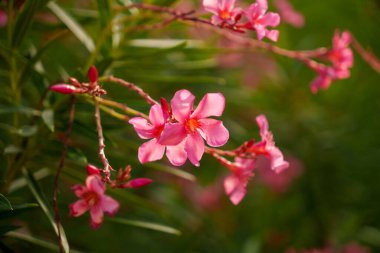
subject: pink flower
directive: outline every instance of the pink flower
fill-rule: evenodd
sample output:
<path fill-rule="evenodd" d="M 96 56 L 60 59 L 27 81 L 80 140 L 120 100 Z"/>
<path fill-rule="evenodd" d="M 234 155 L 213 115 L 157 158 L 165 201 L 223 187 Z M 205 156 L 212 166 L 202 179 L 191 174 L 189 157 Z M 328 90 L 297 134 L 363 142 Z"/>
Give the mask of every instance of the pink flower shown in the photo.
<path fill-rule="evenodd" d="M 268 121 L 264 115 L 259 115 L 261 116 L 256 117 L 256 121 L 260 129 L 260 135 L 262 139 L 259 143 L 254 144 L 250 149 L 253 152 L 257 154 L 262 154 L 269 158 L 271 163 L 270 167 L 274 171 L 278 173 L 289 167 L 289 162 L 285 161 L 282 153 L 275 145 L 272 133 L 268 129 Z"/>
<path fill-rule="evenodd" d="M 4 27 L 6 26 L 8 22 L 8 18 L 7 13 L 3 10 L 0 9 L 0 27 Z"/>
<path fill-rule="evenodd" d="M 151 139 L 140 146 L 138 150 L 138 158 L 141 163 L 144 163 L 159 160 L 163 157 L 165 150 L 165 145 L 163 145 L 158 142 L 160 138 L 166 122 L 169 116 L 168 114 L 163 112 L 161 105 L 156 104 L 151 107 L 149 115 L 149 121 L 141 117 L 135 117 L 129 120 L 129 123 L 132 124 L 139 137 L 143 139 Z M 181 166 L 186 160 L 187 155 L 184 149 L 184 143 L 173 146 L 166 146 L 166 155 L 171 163 L 176 166 Z"/>
<path fill-rule="evenodd" d="M 211 116 L 221 116 L 224 110 L 225 104 L 225 97 L 220 93 L 207 93 L 202 99 L 195 110 L 193 110 L 193 105 L 195 97 L 192 93 L 187 90 L 181 90 L 176 92 L 171 102 L 172 114 L 177 122 L 166 124 L 160 139 L 159 143 L 163 145 L 173 146 L 177 145 L 178 149 L 183 148 L 186 156 L 181 155 L 178 159 L 183 164 L 187 158 L 196 166 L 199 166 L 199 162 L 203 155 L 205 149 L 205 145 L 202 138 L 206 139 L 207 144 L 214 147 L 218 147 L 223 145 L 229 140 L 229 133 L 221 121 L 209 118 Z"/>
<path fill-rule="evenodd" d="M 203 6 L 205 10 L 212 13 L 213 15 L 211 21 L 214 25 L 224 25 L 222 24 L 234 25 L 240 18 L 243 11 L 239 8 L 234 9 L 234 5 L 236 0 L 203 0 Z"/>
<path fill-rule="evenodd" d="M 313 93 L 317 93 L 319 89 L 328 89 L 333 81 L 340 79 L 345 79 L 349 77 L 350 73 L 348 69 L 342 68 L 331 67 L 323 66 L 317 70 L 318 76 L 311 82 L 310 87 L 310 88 Z"/>
<path fill-rule="evenodd" d="M 70 216 L 77 217 L 89 210 L 91 218 L 91 226 L 94 228 L 98 228 L 103 221 L 103 217 L 104 213 L 110 215 L 114 215 L 118 211 L 119 207 L 119 203 L 112 198 L 104 194 L 106 188 L 104 184 L 99 176 L 94 174 L 87 177 L 85 186 L 81 185 L 76 185 L 72 187 L 72 189 L 77 197 L 81 198 L 70 205 Z"/>
<path fill-rule="evenodd" d="M 247 191 L 246 188 L 249 180 L 254 176 L 253 171 L 255 164 L 255 159 L 245 159 L 237 157 L 234 163 L 231 163 L 228 167 L 233 173 L 233 174 L 225 178 L 224 183 L 225 192 L 229 197 L 231 201 L 234 205 L 238 205 L 245 196 Z"/>
<path fill-rule="evenodd" d="M 248 22 L 246 25 L 247 28 L 256 31 L 258 39 L 261 40 L 265 37 L 267 37 L 273 41 L 278 41 L 279 31 L 277 30 L 268 30 L 267 27 L 269 26 L 274 27 L 279 25 L 280 21 L 280 16 L 276 13 L 270 12 L 266 13 L 268 8 L 267 0 L 257 0 L 256 3 L 250 5 L 249 9 L 245 12 Z"/>
<path fill-rule="evenodd" d="M 274 3 L 280 14 L 281 18 L 284 22 L 288 23 L 293 26 L 299 28 L 304 26 L 304 17 L 300 12 L 296 11 L 288 0 L 276 0 Z"/>
<path fill-rule="evenodd" d="M 343 69 L 347 69 L 352 67 L 353 65 L 353 53 L 350 47 L 349 46 L 351 42 L 351 37 L 350 33 L 346 31 L 341 33 L 341 35 L 340 36 L 339 31 L 335 31 L 335 33 L 333 37 L 332 46 L 331 50 L 328 53 L 328 58 L 336 68 Z"/>

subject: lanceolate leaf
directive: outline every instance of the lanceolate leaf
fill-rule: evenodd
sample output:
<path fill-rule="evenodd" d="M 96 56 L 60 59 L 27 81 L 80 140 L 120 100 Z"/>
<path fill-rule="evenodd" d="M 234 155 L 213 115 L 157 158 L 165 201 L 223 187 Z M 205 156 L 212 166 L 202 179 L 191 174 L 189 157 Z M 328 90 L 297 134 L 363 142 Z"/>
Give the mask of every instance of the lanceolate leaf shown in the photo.
<path fill-rule="evenodd" d="M 0 211 L 0 219 L 5 219 L 11 217 L 16 216 L 19 214 L 34 208 L 38 207 L 39 205 L 35 203 L 24 203 L 26 204 L 13 205 L 13 210 L 6 210 Z"/>
<path fill-rule="evenodd" d="M 89 52 L 91 52 L 95 49 L 95 45 L 92 39 L 76 20 L 57 4 L 52 1 L 47 4 L 47 7 L 65 24 L 78 39 L 87 48 Z"/>
<path fill-rule="evenodd" d="M 41 116 L 42 116 L 43 121 L 49 129 L 50 131 L 54 132 L 54 113 L 52 109 L 47 109 L 43 111 Z"/>
<path fill-rule="evenodd" d="M 53 212 L 49 207 L 47 203 L 48 203 L 36 180 L 31 172 L 24 168 L 23 173 L 27 181 L 29 188 L 39 204 L 41 208 L 49 220 L 53 227 L 57 235 L 60 230 L 60 233 L 63 247 L 65 252 L 69 253 L 69 245 L 63 227 L 59 223 L 57 227 L 56 221 L 55 221 Z"/>
<path fill-rule="evenodd" d="M 174 228 L 164 225 L 143 221 L 126 219 L 118 218 L 108 218 L 108 220 L 113 222 L 122 224 L 127 225 L 138 227 L 161 232 L 176 235 L 180 235 L 181 233 L 180 231 Z"/>
<path fill-rule="evenodd" d="M 4 195 L 0 194 L 0 211 L 7 210 L 12 210 L 12 207 L 9 201 Z"/>

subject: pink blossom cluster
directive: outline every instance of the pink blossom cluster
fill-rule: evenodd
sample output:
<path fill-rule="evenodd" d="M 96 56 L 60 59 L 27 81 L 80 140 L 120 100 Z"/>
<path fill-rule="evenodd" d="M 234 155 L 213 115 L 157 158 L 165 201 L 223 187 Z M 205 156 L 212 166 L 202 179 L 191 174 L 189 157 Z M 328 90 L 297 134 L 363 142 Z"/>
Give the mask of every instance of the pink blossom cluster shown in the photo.
<path fill-rule="evenodd" d="M 246 189 L 248 182 L 254 175 L 253 171 L 256 164 L 256 157 L 259 155 L 263 155 L 270 160 L 270 168 L 277 173 L 279 173 L 289 167 L 289 163 L 285 161 L 282 152 L 275 145 L 272 134 L 269 130 L 267 119 L 263 114 L 255 118 L 260 129 L 261 141 L 256 143 L 253 141 L 247 143 L 244 147 L 244 155 L 251 155 L 253 158 L 248 158 L 236 157 L 234 162 L 232 163 L 225 160 L 221 160 L 227 168 L 229 168 L 232 173 L 233 174 L 225 178 L 224 185 L 226 194 L 228 195 L 232 203 L 236 205 L 239 204 L 246 194 Z"/>
<path fill-rule="evenodd" d="M 138 157 L 140 162 L 144 163 L 159 160 L 163 157 L 166 149 L 166 155 L 172 165 L 179 166 L 183 165 L 188 158 L 192 164 L 196 166 L 200 165 L 200 161 L 205 151 L 205 139 L 207 144 L 213 147 L 219 147 L 224 145 L 229 139 L 229 133 L 221 121 L 209 117 L 221 116 L 224 110 L 225 104 L 225 97 L 220 93 L 209 93 L 204 96 L 195 109 L 193 107 L 195 97 L 189 90 L 181 90 L 176 92 L 169 106 L 165 99 L 161 99 L 161 104 L 156 104 L 151 107 L 148 119 L 141 117 L 135 117 L 129 120 L 140 138 L 150 140 L 141 145 L 138 150 Z"/>
<path fill-rule="evenodd" d="M 273 41 L 277 41 L 279 36 L 279 30 L 269 30 L 268 27 L 274 27 L 278 26 L 280 22 L 280 18 L 279 14 L 271 12 L 267 12 L 268 8 L 267 0 L 258 0 L 252 4 L 245 10 L 241 8 L 235 8 L 235 4 L 236 0 L 203 0 L 203 6 L 205 10 L 212 13 L 211 23 L 218 26 L 229 28 L 236 31 L 243 32 L 246 30 L 252 30 L 256 31 L 258 40 L 261 40 L 266 37 Z"/>
<path fill-rule="evenodd" d="M 95 229 L 99 227 L 103 221 L 104 213 L 111 216 L 117 213 L 119 207 L 119 203 L 111 197 L 105 194 L 106 184 L 101 176 L 100 170 L 94 166 L 89 164 L 86 168 L 88 176 L 85 181 L 85 185 L 75 185 L 71 188 L 79 199 L 70 205 L 70 215 L 73 217 L 79 217 L 87 211 L 89 211 L 91 219 L 91 227 Z M 121 188 L 139 188 L 149 184 L 153 181 L 147 178 L 137 178 L 129 181 L 130 166 L 125 170 L 119 170 L 118 176 L 116 181 L 123 184 L 111 184 L 111 186 Z"/>
<path fill-rule="evenodd" d="M 299 12 L 294 9 L 291 3 L 287 0 L 278 0 L 274 1 L 275 8 L 277 8 L 282 20 L 283 21 L 295 27 L 299 28 L 304 26 L 305 20 L 304 16 Z"/>
<path fill-rule="evenodd" d="M 351 42 L 351 36 L 349 32 L 345 31 L 340 34 L 340 32 L 336 31 L 333 37 L 332 44 L 332 48 L 327 52 L 326 56 L 327 60 L 331 62 L 330 66 L 323 65 L 321 64 L 316 67 L 315 70 L 319 75 L 311 82 L 310 87 L 312 92 L 315 93 L 320 89 L 326 89 L 330 87 L 332 81 L 349 78 L 350 74 L 350 69 L 353 65 L 353 52 L 349 46 Z"/>

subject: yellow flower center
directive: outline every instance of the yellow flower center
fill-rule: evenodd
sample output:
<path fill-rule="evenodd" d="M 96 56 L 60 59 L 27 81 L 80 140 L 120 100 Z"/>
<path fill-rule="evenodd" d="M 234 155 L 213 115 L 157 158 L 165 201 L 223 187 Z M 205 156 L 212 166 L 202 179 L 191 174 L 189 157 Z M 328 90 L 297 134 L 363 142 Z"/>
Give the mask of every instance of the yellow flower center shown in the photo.
<path fill-rule="evenodd" d="M 187 131 L 191 133 L 194 133 L 197 129 L 198 128 L 200 127 L 200 123 L 195 119 L 190 119 L 186 122 L 185 126 Z"/>

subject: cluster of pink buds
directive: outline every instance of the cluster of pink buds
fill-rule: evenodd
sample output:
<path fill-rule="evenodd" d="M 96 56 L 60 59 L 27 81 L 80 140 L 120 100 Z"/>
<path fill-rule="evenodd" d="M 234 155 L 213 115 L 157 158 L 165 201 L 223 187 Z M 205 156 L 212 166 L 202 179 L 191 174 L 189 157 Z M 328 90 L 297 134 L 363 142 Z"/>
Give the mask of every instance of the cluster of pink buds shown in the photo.
<path fill-rule="evenodd" d="M 80 199 L 70 205 L 70 216 L 77 217 L 88 211 L 90 212 L 91 220 L 91 226 L 95 229 L 99 227 L 103 221 L 104 213 L 111 216 L 115 214 L 119 208 L 119 203 L 114 199 L 106 195 L 105 196 L 106 183 L 101 176 L 101 170 L 90 164 L 86 168 L 88 176 L 87 177 L 84 185 L 76 185 L 71 188 L 75 194 Z M 118 173 L 115 181 L 108 182 L 112 188 L 139 188 L 150 184 L 153 180 L 146 178 L 138 178 L 131 180 L 130 179 L 131 166 L 127 166 L 125 170 L 120 169 Z"/>
<path fill-rule="evenodd" d="M 272 170 L 278 173 L 289 167 L 289 163 L 285 161 L 282 153 L 275 145 L 272 134 L 268 129 L 268 123 L 266 118 L 263 114 L 256 118 L 256 120 L 260 129 L 261 141 L 256 143 L 252 140 L 245 143 L 240 147 L 234 151 L 236 157 L 233 163 L 215 153 L 214 155 L 220 162 L 232 172 L 232 175 L 225 178 L 224 185 L 226 194 L 230 197 L 231 202 L 236 205 L 239 204 L 246 194 L 246 189 L 248 182 L 254 175 L 253 171 L 254 169 L 257 156 L 262 155 L 266 157 L 270 160 L 271 164 L 270 166 Z"/>
<path fill-rule="evenodd" d="M 351 36 L 349 32 L 345 31 L 340 34 L 339 31 L 336 31 L 333 38 L 332 48 L 327 52 L 326 56 L 327 60 L 331 62 L 331 66 L 322 65 L 318 65 L 314 70 L 317 72 L 318 76 L 311 82 L 310 87 L 312 92 L 315 93 L 320 89 L 326 89 L 330 87 L 332 81 L 349 78 L 350 74 L 350 69 L 353 65 L 353 52 L 349 46 L 351 42 Z"/>
<path fill-rule="evenodd" d="M 240 32 L 245 32 L 245 30 L 252 30 L 256 31 L 258 40 L 261 40 L 266 37 L 273 41 L 278 41 L 279 30 L 268 30 L 267 27 L 275 27 L 279 25 L 280 21 L 280 17 L 277 13 L 269 12 L 267 14 L 268 5 L 267 0 L 258 0 L 252 4 L 245 10 L 241 8 L 235 8 L 234 5 L 236 0 L 203 0 L 203 6 L 205 10 L 212 13 L 213 15 L 211 19 L 212 24 L 222 27 L 228 28 Z M 243 19 L 245 16 L 245 22 Z"/>
<path fill-rule="evenodd" d="M 69 80 L 70 84 L 62 83 L 64 84 L 57 84 L 50 86 L 50 90 L 51 90 L 58 93 L 65 94 L 88 94 L 94 96 L 98 96 L 106 94 L 106 91 L 100 87 L 98 80 L 98 72 L 95 66 L 91 66 L 88 71 L 88 75 L 89 83 L 80 83 L 77 79 L 70 77 Z"/>
<path fill-rule="evenodd" d="M 161 159 L 166 151 L 166 155 L 171 163 L 176 166 L 182 166 L 188 158 L 192 164 L 199 167 L 199 163 L 205 151 L 204 138 L 208 144 L 213 147 L 219 147 L 224 145 L 229 139 L 229 132 L 223 125 L 222 121 L 210 118 L 212 116 L 221 116 L 224 110 L 225 104 L 225 97 L 220 93 L 208 93 L 202 99 L 195 110 L 193 108 L 195 97 L 189 90 L 181 90 L 176 92 L 171 102 L 171 109 L 166 100 L 161 99 L 161 105 L 156 104 L 151 107 L 149 115 L 149 120 L 141 117 L 132 118 L 128 123 L 132 124 L 139 137 L 143 139 L 151 139 L 139 147 L 138 153 L 138 157 L 141 163 L 144 163 Z"/>

